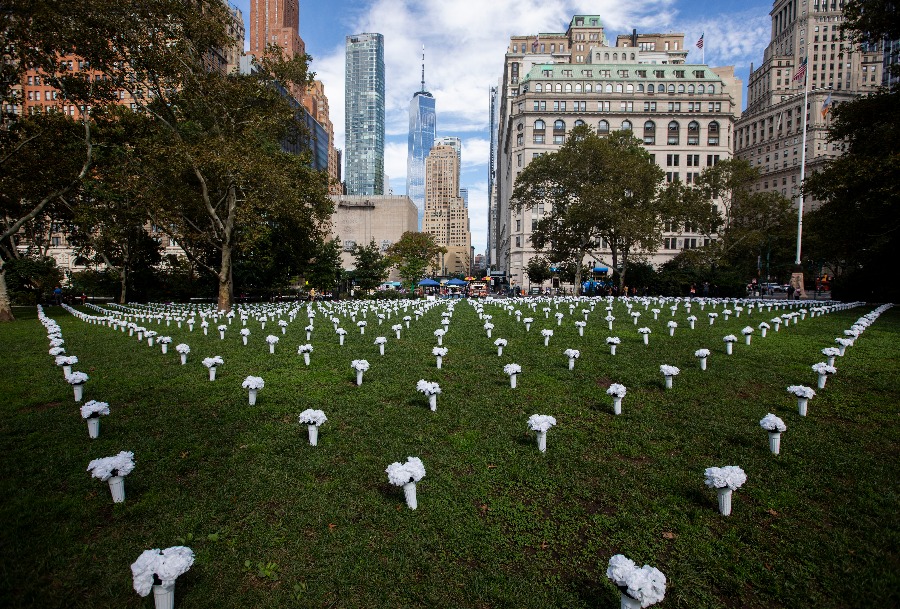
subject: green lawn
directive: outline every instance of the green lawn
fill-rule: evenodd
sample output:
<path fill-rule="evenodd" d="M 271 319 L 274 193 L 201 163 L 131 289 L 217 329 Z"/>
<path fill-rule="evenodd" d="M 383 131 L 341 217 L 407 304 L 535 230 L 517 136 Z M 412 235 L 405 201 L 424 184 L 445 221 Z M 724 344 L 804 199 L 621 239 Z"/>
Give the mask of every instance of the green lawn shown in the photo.
<path fill-rule="evenodd" d="M 646 310 L 635 327 L 619 302 L 613 333 L 606 329 L 604 303 L 593 311 L 582 339 L 565 304 L 563 326 L 545 318 L 539 304 L 530 333 L 500 306 L 485 305 L 496 327 L 488 340 L 473 307 L 464 301 L 455 307 L 442 371 L 431 354 L 444 305 L 432 309 L 397 340 L 389 327 L 401 321 L 397 314 L 380 326 L 371 312 L 364 337 L 348 318 L 346 346 L 340 348 L 327 315 L 318 314 L 309 369 L 295 350 L 305 341 L 305 310 L 286 331 L 250 320 L 250 346 L 241 345 L 238 319 L 221 342 L 212 321 L 209 334 L 153 324 L 150 328 L 174 338 L 168 354 L 106 327 L 86 324 L 56 306 L 45 311 L 62 326 L 67 354 L 80 357 L 75 369 L 89 373 L 84 398 L 109 402 L 112 414 L 102 420 L 99 440 L 91 440 L 34 310 L 17 310 L 18 321 L 0 326 L 0 405 L 0 465 L 2 469 L 0 607 L 150 607 L 154 602 L 133 592 L 129 566 L 144 549 L 184 544 L 194 548 L 198 560 L 176 585 L 176 607 L 611 607 L 618 607 L 618 590 L 605 576 L 607 561 L 616 552 L 659 568 L 669 580 L 663 607 L 887 607 L 900 605 L 898 487 L 900 309 L 886 311 L 836 363 L 838 372 L 809 404 L 809 417 L 799 417 L 788 384 L 816 385 L 811 365 L 824 359 L 819 352 L 873 306 L 863 306 L 791 324 L 727 355 L 721 337 L 775 316 L 761 312 L 709 326 L 704 310 L 692 332 L 679 309 L 676 335 L 667 336 L 668 307 L 656 322 Z M 107 484 L 89 477 L 87 462 L 125 450 L 135 451 L 136 469 L 126 480 L 126 503 L 113 505 Z M 715 492 L 703 486 L 704 468 L 739 464 L 749 481 L 734 494 L 732 516 L 718 515 Z M 428 472 L 418 486 L 418 511 L 407 509 L 401 489 L 387 484 L 386 465 L 419 456 Z M 770 411 L 787 423 L 780 457 L 771 454 L 759 420 Z M 296 416 L 305 408 L 322 408 L 328 417 L 313 448 Z M 524 423 L 534 413 L 556 416 L 543 455 Z M 628 386 L 621 416 L 615 417 L 605 389 L 614 381 Z M 441 384 L 435 413 L 414 386 L 421 378 Z M 265 378 L 257 405 L 251 408 L 241 383 L 248 374 Z M 673 390 L 664 391 L 660 365 L 680 366 Z M 209 383 L 203 357 L 223 356 L 216 382 Z M 361 358 L 372 363 L 359 388 L 349 361 Z M 514 391 L 501 367 L 513 361 L 524 368 Z M 707 372 L 701 371 L 693 352 L 702 346 L 712 351 Z M 189 365 L 181 366 L 174 344 L 190 344 Z M 568 347 L 582 351 L 573 372 L 562 352 Z M 604 341 L 611 334 L 623 339 L 614 358 Z M 282 337 L 273 356 L 263 338 L 270 332 Z M 384 358 L 372 342 L 378 335 L 389 337 Z M 637 327 L 651 327 L 650 346 L 643 346 Z M 499 336 L 510 341 L 500 358 L 492 342 Z M 556 331 L 546 348 L 539 331 L 545 327 Z"/>

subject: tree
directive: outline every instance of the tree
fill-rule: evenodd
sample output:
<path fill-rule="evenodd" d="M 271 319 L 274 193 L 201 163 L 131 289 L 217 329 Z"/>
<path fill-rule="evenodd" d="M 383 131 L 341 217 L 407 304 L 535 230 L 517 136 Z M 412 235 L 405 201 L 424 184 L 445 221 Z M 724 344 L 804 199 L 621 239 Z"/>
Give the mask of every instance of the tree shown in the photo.
<path fill-rule="evenodd" d="M 697 211 L 690 204 L 698 201 L 672 196 L 676 191 L 661 189 L 663 171 L 653 162 L 640 141 L 629 132 L 617 132 L 603 138 L 587 126 L 577 126 L 570 132 L 567 141 L 558 151 L 534 159 L 516 179 L 512 199 L 515 209 L 546 210 L 533 227 L 531 240 L 536 249 L 547 251 L 550 258 L 560 263 L 573 262 L 576 288 L 580 294 L 584 256 L 605 241 L 611 250 L 613 266 L 618 269 L 620 286 L 624 285 L 629 258 L 638 250 L 655 251 L 662 242 L 663 220 L 678 218 L 693 218 Z"/>
<path fill-rule="evenodd" d="M 63 275 L 52 257 L 44 256 L 21 256 L 7 263 L 7 277 L 10 293 L 24 304 L 37 304 L 49 297 L 55 287 L 61 283 Z"/>
<path fill-rule="evenodd" d="M 397 267 L 400 277 L 412 287 L 423 277 L 427 269 L 435 265 L 439 254 L 446 253 L 447 249 L 436 244 L 432 234 L 408 231 L 402 234 L 400 239 L 389 247 L 387 253 L 392 265 Z"/>
<path fill-rule="evenodd" d="M 352 252 L 355 258 L 355 270 L 351 272 L 351 278 L 364 293 L 377 288 L 388 276 L 388 272 L 391 265 L 390 259 L 383 255 L 373 239 L 368 246 L 357 245 Z"/>
<path fill-rule="evenodd" d="M 540 256 L 536 256 L 531 258 L 526 266 L 525 273 L 528 277 L 530 282 L 536 284 L 540 284 L 551 279 L 553 275 L 550 269 L 550 262 L 546 257 Z"/>
<path fill-rule="evenodd" d="M 322 240 L 318 242 L 314 256 L 310 261 L 306 271 L 305 277 L 308 285 L 321 291 L 333 290 L 343 275 L 341 256 L 342 247 L 339 239 L 335 238 L 330 240 Z"/>

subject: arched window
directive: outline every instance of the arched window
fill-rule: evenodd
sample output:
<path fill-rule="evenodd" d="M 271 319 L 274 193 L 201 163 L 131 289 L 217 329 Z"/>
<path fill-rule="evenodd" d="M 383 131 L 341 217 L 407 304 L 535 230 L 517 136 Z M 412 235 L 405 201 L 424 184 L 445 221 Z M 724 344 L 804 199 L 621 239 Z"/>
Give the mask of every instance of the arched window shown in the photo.
<path fill-rule="evenodd" d="M 627 119 L 622 122 L 621 126 L 621 130 L 624 131 L 632 131 L 633 126 L 631 122 Z"/>
<path fill-rule="evenodd" d="M 683 84 L 679 84 L 677 90 L 679 94 L 681 94 L 685 93 L 685 85 Z"/>
<path fill-rule="evenodd" d="M 582 91 L 582 84 L 580 83 L 576 83 L 574 89 L 575 92 L 577 93 L 581 93 Z"/>
<path fill-rule="evenodd" d="M 699 145 L 699 140 L 700 126 L 697 121 L 692 121 L 688 124 L 688 128 L 687 145 Z"/>
<path fill-rule="evenodd" d="M 579 119 L 578 119 L 574 122 L 574 126 L 576 127 L 584 125 L 585 123 L 583 120 Z"/>
<path fill-rule="evenodd" d="M 565 137 L 566 125 L 564 121 L 558 118 L 554 123 L 553 130 L 553 144 L 565 144 Z"/>
<path fill-rule="evenodd" d="M 613 55 L 613 59 L 614 61 L 618 61 L 618 53 L 614 53 Z"/>
<path fill-rule="evenodd" d="M 695 92 L 695 86 L 694 84 L 690 84 L 688 87 L 688 93 L 690 94 L 694 94 Z"/>
<path fill-rule="evenodd" d="M 562 85 L 559 83 L 558 82 L 555 86 L 555 91 L 558 92 L 562 92 Z"/>
<path fill-rule="evenodd" d="M 649 93 L 653 93 L 655 92 L 655 88 L 654 84 L 648 84 L 647 88 L 647 92 Z"/>
<path fill-rule="evenodd" d="M 536 83 L 535 86 L 535 92 L 542 92 L 542 84 L 540 83 Z"/>
<path fill-rule="evenodd" d="M 635 54 L 633 53 L 631 53 L 630 56 L 631 61 L 634 61 L 635 59 Z"/>
<path fill-rule="evenodd" d="M 643 138 L 644 144 L 649 145 L 655 145 L 656 141 L 656 127 L 653 121 L 648 120 L 644 124 L 644 129 Z"/>
<path fill-rule="evenodd" d="M 588 84 L 585 84 L 585 92 L 592 92 L 592 86 L 590 83 L 586 83 Z"/>
<path fill-rule="evenodd" d="M 667 141 L 668 145 L 679 145 L 679 138 L 680 126 L 677 121 L 672 121 L 668 123 L 667 132 L 668 130 Z"/>
<path fill-rule="evenodd" d="M 713 121 L 708 124 L 708 145 L 719 145 L 719 141 L 720 127 L 718 122 Z"/>
<path fill-rule="evenodd" d="M 715 86 L 712 84 L 709 85 L 709 91 L 707 91 L 711 94 L 715 93 Z"/>
<path fill-rule="evenodd" d="M 704 94 L 705 92 L 705 85 L 701 84 L 698 87 L 698 93 L 700 94 Z"/>
<path fill-rule="evenodd" d="M 566 83 L 564 86 L 564 92 L 569 93 L 573 92 L 572 91 L 572 87 L 571 83 Z"/>
<path fill-rule="evenodd" d="M 634 91 L 634 85 L 629 83 L 629 84 L 626 85 L 626 93 L 633 93 Z"/>
<path fill-rule="evenodd" d="M 544 131 L 545 129 L 545 123 L 543 120 L 539 119 L 534 122 L 533 130 L 538 131 Z"/>
<path fill-rule="evenodd" d="M 668 93 L 673 94 L 675 93 L 675 88 L 674 84 L 669 84 L 668 87 Z"/>
<path fill-rule="evenodd" d="M 618 93 L 624 92 L 623 91 L 623 86 L 621 83 L 617 83 L 615 87 L 615 91 Z"/>
<path fill-rule="evenodd" d="M 546 144 L 545 135 L 545 124 L 543 120 L 539 119 L 534 122 L 533 131 L 533 144 Z"/>
<path fill-rule="evenodd" d="M 560 131 L 565 132 L 566 127 L 565 122 L 561 119 L 557 119 L 554 123 L 554 132 Z"/>
<path fill-rule="evenodd" d="M 613 91 L 613 89 L 612 84 L 608 83 L 605 86 L 605 92 L 608 93 L 612 93 Z"/>
<path fill-rule="evenodd" d="M 605 120 L 601 120 L 598 124 L 598 134 L 602 135 L 606 135 L 610 132 L 609 123 Z"/>
<path fill-rule="evenodd" d="M 637 92 L 644 92 L 644 86 L 642 83 L 637 85 Z"/>
<path fill-rule="evenodd" d="M 604 55 L 604 59 L 605 61 L 609 61 L 610 57 L 610 55 L 609 53 L 605 53 Z"/>

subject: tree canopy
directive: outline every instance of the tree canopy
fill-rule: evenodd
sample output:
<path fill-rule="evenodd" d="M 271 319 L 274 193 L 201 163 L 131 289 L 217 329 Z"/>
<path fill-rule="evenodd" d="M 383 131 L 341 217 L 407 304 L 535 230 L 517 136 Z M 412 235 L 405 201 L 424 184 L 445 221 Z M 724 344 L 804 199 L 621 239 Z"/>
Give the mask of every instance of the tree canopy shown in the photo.
<path fill-rule="evenodd" d="M 418 280 L 422 278 L 429 268 L 436 265 L 438 255 L 447 251 L 445 248 L 436 244 L 432 235 L 428 233 L 407 231 L 402 234 L 399 240 L 392 244 L 388 249 L 387 253 L 393 266 L 397 267 L 400 277 L 412 288 Z"/>

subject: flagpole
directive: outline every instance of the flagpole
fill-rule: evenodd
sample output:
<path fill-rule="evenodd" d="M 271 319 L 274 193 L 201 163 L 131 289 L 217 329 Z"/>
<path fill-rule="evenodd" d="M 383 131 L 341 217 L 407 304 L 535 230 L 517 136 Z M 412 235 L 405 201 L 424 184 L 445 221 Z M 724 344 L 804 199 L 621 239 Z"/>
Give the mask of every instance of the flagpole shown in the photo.
<path fill-rule="evenodd" d="M 809 77 L 808 54 L 805 60 L 807 64 L 804 79 L 803 131 L 801 157 L 800 190 L 798 202 L 798 223 L 795 264 L 800 266 L 801 260 L 801 250 L 804 208 L 804 201 L 803 184 L 805 177 L 805 170 L 807 139 L 807 129 L 808 117 L 810 113 L 808 110 L 808 85 Z"/>

